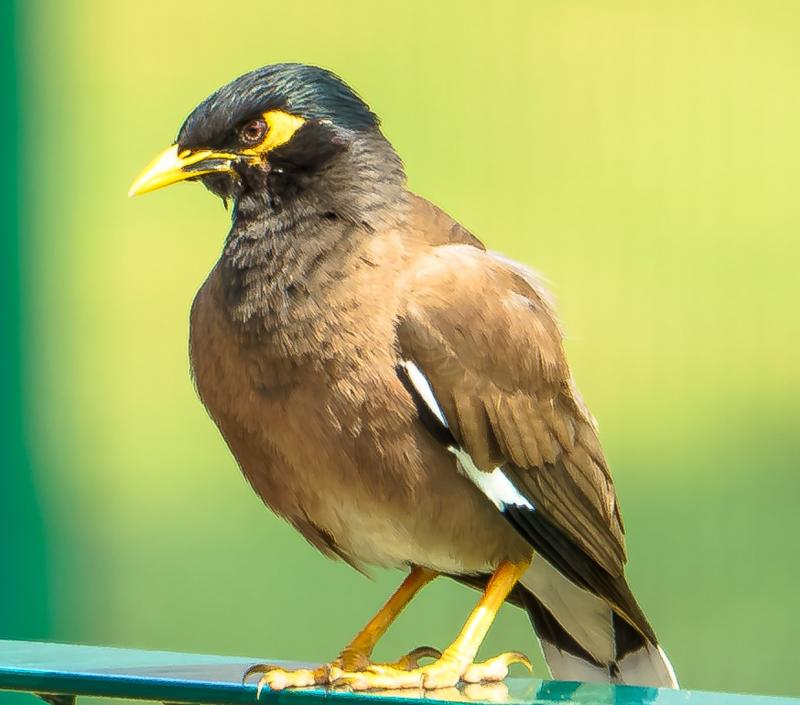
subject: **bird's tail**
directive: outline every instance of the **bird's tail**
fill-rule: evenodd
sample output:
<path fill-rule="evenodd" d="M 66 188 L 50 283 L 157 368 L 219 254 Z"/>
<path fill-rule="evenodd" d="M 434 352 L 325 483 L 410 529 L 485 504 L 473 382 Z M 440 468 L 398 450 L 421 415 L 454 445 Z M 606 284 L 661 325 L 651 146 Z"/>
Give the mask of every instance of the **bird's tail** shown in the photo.
<path fill-rule="evenodd" d="M 569 581 L 540 557 L 537 557 L 522 579 L 516 597 L 528 613 L 542 645 L 542 649 L 552 674 L 555 679 L 619 683 L 655 687 L 678 688 L 678 683 L 673 668 L 664 652 L 657 643 L 645 637 L 611 609 L 605 601 Z"/>

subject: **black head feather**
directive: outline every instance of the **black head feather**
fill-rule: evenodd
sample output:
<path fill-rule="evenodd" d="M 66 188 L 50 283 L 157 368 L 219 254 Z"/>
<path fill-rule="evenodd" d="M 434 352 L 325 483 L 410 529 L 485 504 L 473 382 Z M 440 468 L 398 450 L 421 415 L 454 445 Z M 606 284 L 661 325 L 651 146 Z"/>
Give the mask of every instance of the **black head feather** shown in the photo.
<path fill-rule="evenodd" d="M 225 145 L 231 138 L 240 124 L 269 110 L 278 109 L 315 121 L 329 121 L 338 128 L 358 132 L 378 128 L 379 120 L 364 101 L 341 79 L 330 71 L 319 67 L 296 63 L 282 63 L 263 67 L 243 75 L 222 87 L 201 103 L 188 117 L 179 132 L 178 143 L 183 149 Z"/>
<path fill-rule="evenodd" d="M 397 227 L 407 216 L 408 201 L 402 161 L 380 130 L 379 120 L 364 101 L 335 74 L 319 67 L 285 62 L 260 68 L 231 81 L 202 102 L 187 118 L 178 135 L 178 149 L 224 151 L 224 169 L 196 177 L 211 191 L 232 204 L 232 223 L 220 263 L 223 290 L 233 319 L 256 336 L 280 319 L 310 286 L 340 279 L 338 268 L 343 257 L 380 228 Z M 242 151 L 241 127 L 275 109 L 303 118 L 303 123 L 284 141 L 262 151 L 255 158 Z M 324 254 L 337 251 L 326 270 Z"/>

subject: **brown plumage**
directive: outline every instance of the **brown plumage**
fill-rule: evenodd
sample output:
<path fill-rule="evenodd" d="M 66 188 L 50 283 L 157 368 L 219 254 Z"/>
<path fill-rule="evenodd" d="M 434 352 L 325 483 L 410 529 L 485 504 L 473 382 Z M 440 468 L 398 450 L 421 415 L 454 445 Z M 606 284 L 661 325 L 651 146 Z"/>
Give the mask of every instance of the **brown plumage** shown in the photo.
<path fill-rule="evenodd" d="M 233 222 L 222 256 L 199 291 L 192 308 L 190 344 L 193 375 L 200 396 L 256 493 L 321 551 L 359 568 L 418 566 L 424 576 L 414 590 L 438 572 L 481 588 L 495 574 L 484 599 L 507 598 L 528 609 L 556 675 L 673 686 L 674 676 L 624 578 L 625 548 L 621 515 L 593 420 L 575 390 L 562 346 L 561 331 L 545 290 L 529 269 L 486 250 L 479 240 L 436 207 L 406 190 L 403 168 L 365 104 L 331 73 L 301 65 L 277 65 L 241 77 L 204 102 L 185 122 L 167 169 L 163 158 L 131 189 L 138 192 L 186 178 L 201 178 L 214 193 L 234 201 Z M 453 649 L 431 667 L 362 675 L 344 655 L 325 671 L 302 676 L 267 668 L 261 682 L 276 686 L 335 681 L 359 686 L 420 684 L 430 686 L 459 679 L 493 678 L 488 669 L 447 661 Z M 371 647 L 358 652 L 366 665 Z"/>
<path fill-rule="evenodd" d="M 273 510 L 294 525 L 313 545 L 354 565 L 371 564 L 393 567 L 415 564 L 450 573 L 488 571 L 505 558 L 521 558 L 531 550 L 468 480 L 454 471 L 454 458 L 426 431 L 396 370 L 401 355 L 396 329 L 408 305 L 415 264 L 437 245 L 445 247 L 449 237 L 460 235 L 445 216 L 421 199 L 409 197 L 408 218 L 378 231 L 336 224 L 347 245 L 337 258 L 319 264 L 309 252 L 292 248 L 291 255 L 308 262 L 290 264 L 314 295 L 298 292 L 296 303 L 278 297 L 276 305 L 292 307 L 291 321 L 272 326 L 270 317 L 255 316 L 260 326 L 253 332 L 253 317 L 242 323 L 231 320 L 223 262 L 218 263 L 196 297 L 191 316 L 191 359 L 198 392 L 255 490 Z M 449 228 L 426 236 L 431 221 Z"/>

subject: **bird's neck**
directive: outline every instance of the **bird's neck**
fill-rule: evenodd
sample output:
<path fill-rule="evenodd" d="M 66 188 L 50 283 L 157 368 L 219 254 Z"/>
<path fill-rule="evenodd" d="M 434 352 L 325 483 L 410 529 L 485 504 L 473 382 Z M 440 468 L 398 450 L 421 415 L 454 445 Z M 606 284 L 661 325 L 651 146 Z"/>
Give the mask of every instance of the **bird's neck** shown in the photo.
<path fill-rule="evenodd" d="M 296 314 L 300 304 L 307 299 L 312 290 L 319 296 L 324 287 L 324 263 L 332 254 L 345 249 L 343 239 L 345 229 L 340 227 L 324 227 L 310 219 L 287 230 L 278 228 L 270 218 L 266 217 L 254 220 L 236 220 L 226 243 L 220 262 L 223 303 L 232 321 L 246 329 L 256 330 L 289 322 Z"/>
<path fill-rule="evenodd" d="M 357 253 L 375 233 L 401 225 L 407 217 L 409 204 L 402 164 L 388 142 L 377 132 L 363 136 L 312 174 L 289 168 L 273 168 L 264 175 L 264 187 L 239 200 L 234 210 L 233 224 L 220 262 L 223 304 L 233 322 L 246 330 L 258 332 L 295 325 L 299 321 L 322 322 L 325 317 L 335 316 L 336 292 L 347 288 L 347 278 L 361 265 Z"/>
<path fill-rule="evenodd" d="M 278 330 L 288 334 L 295 330 L 298 335 L 308 335 L 312 327 L 317 334 L 324 328 L 335 328 L 338 312 L 353 305 L 353 292 L 349 291 L 348 280 L 368 264 L 359 254 L 375 235 L 376 229 L 368 223 L 352 223 L 333 214 L 310 215 L 303 219 L 293 219 L 289 228 L 284 219 L 264 214 L 254 219 L 236 218 L 228 238 L 219 264 L 222 304 L 232 323 L 249 337 L 260 338 Z M 375 212 L 385 228 L 393 218 L 399 226 L 405 216 L 405 203 L 397 203 L 386 213 Z"/>

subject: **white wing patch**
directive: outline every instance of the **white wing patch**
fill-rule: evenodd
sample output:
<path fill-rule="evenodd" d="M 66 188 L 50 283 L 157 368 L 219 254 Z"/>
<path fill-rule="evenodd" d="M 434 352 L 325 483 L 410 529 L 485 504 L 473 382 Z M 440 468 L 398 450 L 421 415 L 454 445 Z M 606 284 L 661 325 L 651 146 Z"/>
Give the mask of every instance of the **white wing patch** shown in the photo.
<path fill-rule="evenodd" d="M 534 509 L 533 505 L 522 495 L 518 491 L 502 471 L 501 467 L 496 467 L 491 473 L 482 471 L 476 467 L 470 455 L 460 448 L 449 446 L 449 450 L 457 456 L 459 468 L 483 493 L 489 499 L 502 511 L 508 505 L 520 506 L 530 510 Z"/>
<path fill-rule="evenodd" d="M 533 505 L 519 492 L 505 475 L 499 466 L 490 472 L 482 471 L 476 467 L 470 455 L 461 448 L 451 445 L 447 449 L 456 456 L 459 468 L 463 474 L 471 480 L 481 491 L 502 512 L 507 505 L 514 505 L 534 510 Z M 406 372 L 411 383 L 428 408 L 445 427 L 450 428 L 442 409 L 436 398 L 432 388 L 425 375 L 413 361 L 405 360 L 400 363 Z"/>
<path fill-rule="evenodd" d="M 430 410 L 445 427 L 449 429 L 449 425 L 428 381 L 424 374 L 414 362 L 404 360 L 399 364 L 405 369 L 412 384 L 427 406 Z"/>

